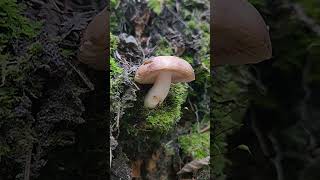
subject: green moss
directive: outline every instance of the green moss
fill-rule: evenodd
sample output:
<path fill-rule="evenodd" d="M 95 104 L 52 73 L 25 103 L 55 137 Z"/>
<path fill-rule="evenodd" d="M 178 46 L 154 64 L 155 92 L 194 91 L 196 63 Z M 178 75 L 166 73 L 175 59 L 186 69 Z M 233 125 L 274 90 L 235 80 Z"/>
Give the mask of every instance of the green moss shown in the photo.
<path fill-rule="evenodd" d="M 110 72 L 111 77 L 115 77 L 119 75 L 123 72 L 123 70 L 116 61 L 113 57 L 112 55 L 115 50 L 116 50 L 119 43 L 119 38 L 111 33 L 110 34 L 110 53 L 111 51 L 110 56 L 110 68 L 111 74 Z"/>
<path fill-rule="evenodd" d="M 1 156 L 5 156 L 10 152 L 10 148 L 5 144 L 2 144 L 0 141 L 0 159 L 1 161 Z"/>
<path fill-rule="evenodd" d="M 193 62 L 193 57 L 189 55 L 184 55 L 186 56 L 181 57 L 189 63 L 192 64 Z"/>
<path fill-rule="evenodd" d="M 111 8 L 116 8 L 120 1 L 118 0 L 110 0 L 110 4 Z"/>
<path fill-rule="evenodd" d="M 117 49 L 117 47 L 119 43 L 119 38 L 118 37 L 114 35 L 110 32 L 110 50 L 111 52 Z"/>
<path fill-rule="evenodd" d="M 161 13 L 163 6 L 164 0 L 149 0 L 148 3 L 148 7 L 151 9 L 158 15 Z"/>
<path fill-rule="evenodd" d="M 193 20 L 191 20 L 187 22 L 188 28 L 192 30 L 195 30 L 197 26 L 197 23 Z"/>
<path fill-rule="evenodd" d="M 212 83 L 210 87 L 211 97 L 211 101 L 214 105 L 211 109 L 211 127 L 216 127 L 212 134 L 210 139 L 211 143 L 210 149 L 211 155 L 210 163 L 212 167 L 213 167 L 211 171 L 212 177 L 220 178 L 224 179 L 224 167 L 227 165 L 228 161 L 224 156 L 227 152 L 227 135 L 232 133 L 240 127 L 241 127 L 241 123 L 246 112 L 249 100 L 248 85 L 250 82 L 249 78 L 248 69 L 246 66 L 223 66 L 215 69 L 215 74 L 218 74 L 212 79 Z"/>
<path fill-rule="evenodd" d="M 210 68 L 210 41 L 209 24 L 207 23 L 202 23 L 202 26 L 201 26 L 203 29 L 201 39 L 201 48 L 199 53 L 200 55 L 201 61 L 205 66 L 206 68 Z"/>
<path fill-rule="evenodd" d="M 110 57 L 110 66 L 111 74 L 110 72 L 111 77 L 116 77 L 116 76 L 121 74 L 123 71 L 123 70 L 118 64 L 113 57 Z"/>
<path fill-rule="evenodd" d="M 160 107 L 153 110 L 147 110 L 146 127 L 149 129 L 155 130 L 164 133 L 168 132 L 173 126 L 176 122 L 177 123 L 181 116 L 181 107 L 184 102 L 185 102 L 187 95 L 187 86 L 184 84 L 179 83 L 181 84 L 176 84 L 171 86 L 170 92 L 168 96 L 165 101 Z"/>
<path fill-rule="evenodd" d="M 28 51 L 29 53 L 34 55 L 39 54 L 43 52 L 43 47 L 41 43 L 37 42 L 36 42 L 32 44 L 31 44 L 29 48 L 28 47 Z"/>
<path fill-rule="evenodd" d="M 1 78 L 0 87 L 0 113 L 0 119 L 8 119 L 10 116 L 11 109 L 13 105 L 19 101 L 19 97 L 18 97 L 20 86 L 25 79 L 27 75 L 26 71 L 29 71 L 31 66 L 28 62 L 29 58 L 33 55 L 40 53 L 42 51 L 42 47 L 40 43 L 34 43 L 29 46 L 28 50 L 29 54 L 25 57 L 18 58 L 18 61 L 12 62 L 13 56 L 10 51 L 10 41 L 23 38 L 28 39 L 33 38 L 38 35 L 38 31 L 40 27 L 40 23 L 34 22 L 21 15 L 24 8 L 14 0 L 0 0 L 0 31 L 1 29 L 0 38 L 0 66 L 2 67 L 0 73 Z"/>
<path fill-rule="evenodd" d="M 188 155 L 193 157 L 195 159 L 201 159 L 206 157 L 209 156 L 210 152 L 210 133 L 208 132 L 204 133 L 196 133 L 180 136 L 178 139 L 180 145 L 184 153 Z"/>
<path fill-rule="evenodd" d="M 157 56 L 170 56 L 174 54 L 173 49 L 170 45 L 168 41 L 164 38 L 163 38 L 159 40 L 157 44 L 158 45 L 157 48 L 154 53 L 156 57 Z"/>
<path fill-rule="evenodd" d="M 1 31 L 0 38 L 0 50 L 5 46 L 3 45 L 14 39 L 24 37 L 31 38 L 36 36 L 38 31 L 37 31 L 40 27 L 40 23 L 30 21 L 28 19 L 21 15 L 22 10 L 23 12 L 23 8 L 19 5 L 18 5 L 16 0 L 1 0 L 0 3 L 0 27 Z"/>
<path fill-rule="evenodd" d="M 168 4 L 168 5 L 173 3 L 175 1 L 169 0 L 149 0 L 148 3 L 148 7 L 154 12 L 158 15 L 160 15 L 160 13 L 161 13 L 164 6 L 164 5 Z"/>
<path fill-rule="evenodd" d="M 119 38 L 111 33 L 110 34 L 110 59 L 109 57 L 110 65 L 110 92 L 112 97 L 117 96 L 118 96 L 117 92 L 119 92 L 122 88 L 122 76 L 120 76 L 123 72 L 124 71 L 123 69 L 114 58 L 113 56 L 113 52 L 116 50 L 119 43 Z"/>

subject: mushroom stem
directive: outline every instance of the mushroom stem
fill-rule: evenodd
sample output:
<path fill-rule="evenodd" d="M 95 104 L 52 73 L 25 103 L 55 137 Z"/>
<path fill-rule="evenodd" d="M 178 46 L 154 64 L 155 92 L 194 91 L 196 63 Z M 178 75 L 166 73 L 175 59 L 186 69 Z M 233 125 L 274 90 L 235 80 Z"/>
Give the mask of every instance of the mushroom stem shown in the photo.
<path fill-rule="evenodd" d="M 144 106 L 148 108 L 155 108 L 157 105 L 162 103 L 168 94 L 170 88 L 171 82 L 171 72 L 160 72 L 157 78 L 154 83 L 153 87 L 150 89 L 145 98 L 144 102 Z"/>

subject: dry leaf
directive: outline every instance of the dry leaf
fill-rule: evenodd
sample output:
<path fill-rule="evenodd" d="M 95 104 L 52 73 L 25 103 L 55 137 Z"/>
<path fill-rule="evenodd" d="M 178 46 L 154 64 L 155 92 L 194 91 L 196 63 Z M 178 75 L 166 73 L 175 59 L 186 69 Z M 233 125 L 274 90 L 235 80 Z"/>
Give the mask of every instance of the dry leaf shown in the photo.
<path fill-rule="evenodd" d="M 198 160 L 194 160 L 187 164 L 177 173 L 178 175 L 181 174 L 185 173 L 194 172 L 200 169 L 204 166 L 209 165 L 210 156 L 207 157 L 203 159 Z"/>
<path fill-rule="evenodd" d="M 248 152 L 251 154 L 252 154 L 248 146 L 243 144 L 242 144 L 238 146 L 237 147 L 237 148 Z"/>

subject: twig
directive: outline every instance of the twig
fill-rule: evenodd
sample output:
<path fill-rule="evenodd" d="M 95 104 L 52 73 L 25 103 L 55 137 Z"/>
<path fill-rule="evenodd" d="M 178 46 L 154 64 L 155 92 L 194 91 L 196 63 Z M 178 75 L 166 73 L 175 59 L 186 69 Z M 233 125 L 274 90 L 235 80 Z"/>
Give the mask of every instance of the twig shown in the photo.
<path fill-rule="evenodd" d="M 253 110 L 250 110 L 251 126 L 251 127 L 253 130 L 257 138 L 263 153 L 265 156 L 269 157 L 270 155 L 268 148 L 266 144 L 265 139 L 259 129 L 256 124 L 255 118 Z"/>
<path fill-rule="evenodd" d="M 30 178 L 30 174 L 31 160 L 32 152 L 32 148 L 30 148 L 30 150 L 28 152 L 26 159 L 25 165 L 24 176 L 24 180 L 29 180 Z"/>
<path fill-rule="evenodd" d="M 167 10 L 177 18 L 185 27 L 187 27 L 186 23 L 174 12 L 169 8 L 165 6 Z"/>
<path fill-rule="evenodd" d="M 216 137 L 229 131 L 234 129 L 235 128 L 240 127 L 240 125 L 236 125 L 231 127 L 230 127 L 226 129 L 222 130 L 214 135 Z"/>
<path fill-rule="evenodd" d="M 315 20 L 307 16 L 303 9 L 304 8 L 299 5 L 300 4 L 295 3 L 291 5 L 296 12 L 297 14 L 298 19 L 302 21 L 315 33 L 319 36 L 320 36 L 320 27 L 315 21 Z"/>
<path fill-rule="evenodd" d="M 94 89 L 94 85 L 76 68 L 74 67 L 76 66 L 72 65 L 68 60 L 67 62 L 79 76 L 87 86 L 89 89 L 93 91 Z"/>
<path fill-rule="evenodd" d="M 271 132 L 270 134 L 269 132 L 268 137 L 273 145 L 274 149 L 276 153 L 275 157 L 271 158 L 271 160 L 273 163 L 276 169 L 277 173 L 278 180 L 283 180 L 284 178 L 282 164 L 282 153 L 280 147 L 280 146 L 277 140 Z"/>
<path fill-rule="evenodd" d="M 316 139 L 312 132 L 305 124 L 309 118 L 308 111 L 308 102 L 310 98 L 311 94 L 311 90 L 309 86 L 308 85 L 308 76 L 312 65 L 310 61 L 307 60 L 302 72 L 302 77 L 301 86 L 303 87 L 304 95 L 299 105 L 299 109 L 301 121 L 298 121 L 302 127 L 304 131 L 308 134 L 309 138 L 309 142 L 307 149 L 310 150 L 316 147 L 317 146 Z"/>
<path fill-rule="evenodd" d="M 200 130 L 200 133 L 202 133 L 206 132 L 210 130 L 210 125 L 207 125 L 207 126 Z"/>
<path fill-rule="evenodd" d="M 195 109 L 195 113 L 194 111 L 196 117 L 197 127 L 197 132 L 201 131 L 200 130 L 200 123 L 199 118 L 197 105 L 195 103 L 194 105 Z"/>

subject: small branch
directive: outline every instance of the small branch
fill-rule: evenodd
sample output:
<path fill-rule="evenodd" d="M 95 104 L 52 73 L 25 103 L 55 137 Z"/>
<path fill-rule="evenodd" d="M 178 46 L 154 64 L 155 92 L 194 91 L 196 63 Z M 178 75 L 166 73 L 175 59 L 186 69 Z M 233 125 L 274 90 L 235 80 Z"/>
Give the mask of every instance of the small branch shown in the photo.
<path fill-rule="evenodd" d="M 94 89 L 94 86 L 81 72 L 72 64 L 68 61 L 67 62 L 79 76 L 91 91 L 95 90 Z"/>
<path fill-rule="evenodd" d="M 315 33 L 319 36 L 320 36 L 320 27 L 315 21 L 315 20 L 306 15 L 306 14 L 303 9 L 304 8 L 299 5 L 300 4 L 295 3 L 291 5 L 296 12 L 297 14 L 298 19 L 302 21 Z"/>
<path fill-rule="evenodd" d="M 269 132 L 268 137 L 273 145 L 274 149 L 276 153 L 275 157 L 271 158 L 271 160 L 273 163 L 276 169 L 278 180 L 284 180 L 284 177 L 282 165 L 282 155 L 283 157 L 280 146 L 277 139 L 276 139 L 272 133 L 270 133 Z"/>
<path fill-rule="evenodd" d="M 187 24 L 174 12 L 169 8 L 166 6 L 165 6 L 168 11 L 173 15 L 186 27 L 187 27 Z"/>
<path fill-rule="evenodd" d="M 208 125 L 199 131 L 201 132 L 199 133 L 204 133 L 208 131 L 210 131 L 210 125 Z"/>
<path fill-rule="evenodd" d="M 32 152 L 32 148 L 29 149 L 31 150 L 29 150 L 27 155 L 25 164 L 24 176 L 24 180 L 29 180 L 30 178 L 30 174 L 31 160 Z"/>
<path fill-rule="evenodd" d="M 253 130 L 257 138 L 263 153 L 265 156 L 269 157 L 270 155 L 267 145 L 265 141 L 265 139 L 263 135 L 260 131 L 256 124 L 255 118 L 255 114 L 254 114 L 253 110 L 250 110 L 251 126 L 251 127 Z"/>
<path fill-rule="evenodd" d="M 240 125 L 236 125 L 231 127 L 230 127 L 226 129 L 224 129 L 219 132 L 217 132 L 214 136 L 216 137 L 222 134 L 228 133 L 227 132 L 239 127 L 240 127 Z"/>

